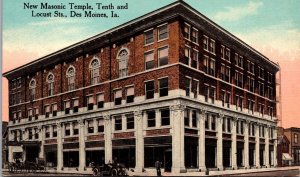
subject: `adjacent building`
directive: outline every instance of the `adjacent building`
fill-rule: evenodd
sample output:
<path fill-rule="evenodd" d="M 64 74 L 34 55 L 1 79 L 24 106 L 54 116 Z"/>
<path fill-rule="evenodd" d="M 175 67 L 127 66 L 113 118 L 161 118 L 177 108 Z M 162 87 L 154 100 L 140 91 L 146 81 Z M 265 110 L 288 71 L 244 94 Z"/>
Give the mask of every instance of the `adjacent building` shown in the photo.
<path fill-rule="evenodd" d="M 173 172 L 185 172 L 190 169 L 204 170 L 208 168 L 217 170 L 245 168 L 256 168 L 277 166 L 277 148 L 276 89 L 275 76 L 279 66 L 181 0 L 173 3 L 116 27 L 7 72 L 3 74 L 9 81 L 9 161 L 13 161 L 15 155 L 19 153 L 23 160 L 33 161 L 37 157 L 46 159 L 48 165 L 64 171 L 70 168 L 77 168 L 82 171 L 89 167 L 90 162 L 102 163 L 115 162 L 124 163 L 138 172 L 154 166 L 156 160 L 160 160 L 164 166 L 168 164 Z"/>
<path fill-rule="evenodd" d="M 300 128 L 295 127 L 291 127 L 291 128 L 284 129 L 284 134 L 290 143 L 289 150 L 288 148 L 288 153 L 291 155 L 292 159 L 293 166 L 294 165 L 300 165 L 300 138 L 299 140 L 300 132 Z"/>

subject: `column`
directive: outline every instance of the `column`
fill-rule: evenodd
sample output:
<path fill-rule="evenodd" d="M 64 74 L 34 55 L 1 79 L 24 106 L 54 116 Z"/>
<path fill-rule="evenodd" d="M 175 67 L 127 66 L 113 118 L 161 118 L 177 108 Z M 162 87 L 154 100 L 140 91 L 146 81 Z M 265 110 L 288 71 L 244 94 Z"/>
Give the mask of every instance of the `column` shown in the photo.
<path fill-rule="evenodd" d="M 14 162 L 13 155 L 13 150 L 12 152 L 13 146 L 8 146 L 8 161 L 10 162 Z M 13 137 L 14 138 L 11 130 L 10 129 L 9 127 L 7 131 L 8 131 L 8 139 L 9 141 L 13 141 Z"/>
<path fill-rule="evenodd" d="M 178 105 L 174 105 L 170 107 L 171 113 L 171 117 L 169 117 L 173 120 L 172 127 L 172 172 L 175 173 L 179 173 L 186 172 L 186 169 L 184 163 L 184 115 L 185 105 L 179 104 Z"/>
<path fill-rule="evenodd" d="M 85 169 L 86 158 L 85 147 L 85 130 L 84 121 L 83 119 L 79 119 L 78 121 L 79 127 L 79 171 L 84 171 Z"/>
<path fill-rule="evenodd" d="M 160 126 L 161 128 L 161 120 L 160 111 L 161 110 L 157 109 L 155 111 L 155 127 L 159 128 Z"/>
<path fill-rule="evenodd" d="M 198 124 L 199 128 L 198 135 L 199 135 L 198 142 L 198 153 L 199 170 L 203 172 L 204 171 L 206 170 L 205 161 L 205 128 L 205 121 L 206 111 L 204 110 L 200 110 L 198 117 Z"/>
<path fill-rule="evenodd" d="M 219 170 L 223 170 L 223 146 L 222 129 L 222 124 L 224 115 L 220 114 L 219 114 L 216 119 L 217 137 L 217 155 L 216 153 L 217 157 L 217 167 Z"/>
<path fill-rule="evenodd" d="M 112 129 L 112 125 L 111 121 L 112 122 L 109 114 L 107 114 L 103 115 L 103 116 L 105 123 L 105 128 L 104 126 L 105 134 L 104 136 L 105 140 L 105 163 L 109 163 L 110 162 L 111 164 L 112 160 L 112 133 L 111 135 Z"/>
<path fill-rule="evenodd" d="M 41 126 L 39 128 L 40 131 L 39 136 L 39 140 L 41 143 L 40 147 L 39 158 L 44 158 L 44 151 L 45 137 L 45 127 Z"/>
<path fill-rule="evenodd" d="M 237 169 L 237 137 L 236 126 L 238 119 L 234 118 L 232 120 L 232 127 L 231 131 L 232 135 L 231 142 L 231 151 L 232 167 L 233 169 Z"/>
<path fill-rule="evenodd" d="M 245 125 L 244 128 L 244 167 L 247 169 L 251 168 L 249 166 L 249 128 L 250 122 L 248 121 L 246 121 L 244 125 Z"/>
<path fill-rule="evenodd" d="M 96 119 L 94 119 L 93 123 L 94 129 L 94 133 L 98 133 L 98 120 Z"/>
<path fill-rule="evenodd" d="M 136 164 L 135 171 L 139 173 L 139 172 L 143 172 L 144 164 L 144 145 L 143 128 L 143 119 L 147 118 L 144 116 L 146 115 L 145 112 L 143 116 L 141 111 L 135 111 L 134 114 L 135 123 L 136 133 L 136 150 Z"/>
<path fill-rule="evenodd" d="M 49 128 L 50 134 L 50 138 L 53 138 L 53 125 L 50 125 Z"/>
<path fill-rule="evenodd" d="M 70 136 L 72 137 L 74 134 L 74 122 L 71 122 L 70 125 Z"/>
<path fill-rule="evenodd" d="M 255 165 L 258 169 L 260 166 L 260 146 L 259 131 L 259 126 L 260 125 L 256 124 L 255 129 Z"/>
<path fill-rule="evenodd" d="M 274 155 L 274 167 L 277 167 L 278 163 L 277 165 L 277 131 L 276 127 L 273 129 L 274 133 L 274 153 L 273 151 Z"/>
<path fill-rule="evenodd" d="M 270 127 L 268 125 L 266 130 L 265 128 L 266 132 L 265 130 L 265 165 L 268 169 L 270 167 L 269 156 L 269 131 Z"/>
<path fill-rule="evenodd" d="M 62 134 L 63 128 L 60 122 L 58 122 L 56 123 L 57 129 L 57 170 L 60 171 L 62 170 L 63 164 L 63 151 L 62 140 L 63 132 Z"/>

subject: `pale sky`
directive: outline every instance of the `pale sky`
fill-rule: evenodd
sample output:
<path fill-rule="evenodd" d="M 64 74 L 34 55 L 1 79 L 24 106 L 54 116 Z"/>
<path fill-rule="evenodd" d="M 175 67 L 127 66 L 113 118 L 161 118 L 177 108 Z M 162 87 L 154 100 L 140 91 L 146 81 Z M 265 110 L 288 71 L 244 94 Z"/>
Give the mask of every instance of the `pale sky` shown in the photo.
<path fill-rule="evenodd" d="M 282 125 L 285 127 L 296 126 L 300 127 L 300 110 L 297 105 L 300 105 L 300 71 L 297 66 L 300 66 L 300 0 L 264 0 L 260 1 L 254 0 L 189 0 L 184 0 L 189 4 L 203 14 L 266 56 L 273 61 L 280 64 L 282 75 L 282 94 L 283 118 Z M 31 17 L 32 10 L 28 9 L 24 9 L 24 3 L 39 4 L 47 0 L 33 0 L 29 1 L 21 0 L 3 0 L 3 72 L 7 71 L 22 65 L 75 43 L 102 32 L 175 1 L 169 0 L 155 0 L 149 1 L 143 0 L 88 0 L 75 0 L 76 4 L 95 3 L 100 2 L 104 4 L 114 3 L 116 5 L 121 5 L 128 2 L 128 10 L 119 11 L 115 9 L 119 14 L 120 18 L 45 18 Z M 8 89 L 7 80 L 3 77 L 2 102 L 2 114 L 3 120 L 8 120 Z M 72 0 L 50 0 L 51 4 L 68 4 Z M 43 12 L 42 10 L 34 10 L 34 14 L 38 11 Z M 69 15 L 69 10 L 64 12 Z"/>

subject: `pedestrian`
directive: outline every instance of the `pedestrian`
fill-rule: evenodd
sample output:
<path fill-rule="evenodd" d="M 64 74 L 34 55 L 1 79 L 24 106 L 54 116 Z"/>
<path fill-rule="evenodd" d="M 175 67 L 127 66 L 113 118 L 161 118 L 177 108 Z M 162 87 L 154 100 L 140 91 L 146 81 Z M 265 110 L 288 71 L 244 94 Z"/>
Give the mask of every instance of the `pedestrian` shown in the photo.
<path fill-rule="evenodd" d="M 161 176 L 161 163 L 158 159 L 155 163 L 155 165 L 157 172 L 157 176 Z"/>

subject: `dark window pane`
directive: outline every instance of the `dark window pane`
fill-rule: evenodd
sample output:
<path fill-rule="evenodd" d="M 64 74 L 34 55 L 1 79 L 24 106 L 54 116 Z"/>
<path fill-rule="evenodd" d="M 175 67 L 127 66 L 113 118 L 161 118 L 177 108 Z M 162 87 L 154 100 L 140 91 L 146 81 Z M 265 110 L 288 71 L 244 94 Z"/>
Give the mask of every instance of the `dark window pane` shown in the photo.
<path fill-rule="evenodd" d="M 103 108 L 104 107 L 104 103 L 105 102 L 101 101 L 97 103 L 98 108 Z"/>

